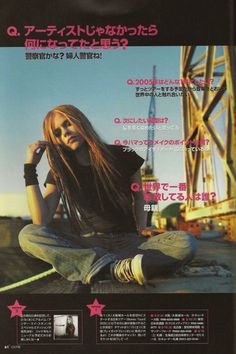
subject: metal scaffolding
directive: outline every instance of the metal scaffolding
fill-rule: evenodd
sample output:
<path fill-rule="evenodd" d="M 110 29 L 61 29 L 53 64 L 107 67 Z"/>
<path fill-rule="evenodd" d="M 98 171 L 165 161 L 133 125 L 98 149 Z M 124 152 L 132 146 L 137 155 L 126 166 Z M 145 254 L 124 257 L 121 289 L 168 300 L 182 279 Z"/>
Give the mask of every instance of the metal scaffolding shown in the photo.
<path fill-rule="evenodd" d="M 150 141 L 154 141 L 155 135 L 155 131 L 156 130 L 152 129 L 155 125 L 153 122 L 149 121 L 148 126 L 148 134 L 147 139 L 148 141 L 146 158 L 144 167 L 142 172 L 143 174 L 143 181 L 148 182 L 154 182 L 158 179 L 154 176 L 154 155 L 153 146 Z M 156 117 L 156 109 L 155 98 L 156 97 L 152 96 L 151 97 L 149 108 L 148 118 L 151 119 Z M 155 88 L 156 74 L 156 67 L 154 64 L 153 69 L 153 78 L 152 91 L 153 93 Z"/>
<path fill-rule="evenodd" d="M 155 135 L 155 131 L 154 129 L 155 123 L 151 120 L 156 117 L 156 107 L 155 96 L 153 95 L 150 100 L 148 115 L 149 120 L 148 125 L 148 135 L 147 137 L 148 141 L 146 157 L 144 166 L 142 169 L 142 182 L 144 183 L 157 182 L 157 179 L 155 175 L 154 166 L 154 154 L 152 141 L 154 141 Z M 155 212 L 155 222 L 156 226 L 160 227 L 160 215 L 158 202 L 151 201 L 146 203 L 149 204 L 150 208 L 154 205 L 156 205 L 157 209 Z M 152 226 L 152 216 L 153 212 L 151 209 L 147 214 L 147 226 Z M 156 91 L 155 90 L 156 72 L 156 67 L 154 64 L 153 69 L 153 75 L 152 92 Z M 147 192 L 148 195 L 151 192 Z"/>
<path fill-rule="evenodd" d="M 202 47 L 192 46 L 184 46 L 181 50 L 181 74 L 183 93 L 182 105 L 184 138 L 189 141 L 207 141 L 206 149 L 195 149 L 187 148 L 185 152 L 185 166 L 188 195 L 194 195 L 200 189 L 211 196 L 215 195 L 215 198 L 203 201 L 188 200 L 186 207 L 186 221 L 204 218 L 212 218 L 221 217 L 227 220 L 228 238 L 236 240 L 236 161 L 235 157 L 236 145 L 236 112 L 235 108 L 236 88 L 236 47 L 230 46 L 221 47 L 211 46 Z M 221 172 L 221 178 L 217 175 Z"/>

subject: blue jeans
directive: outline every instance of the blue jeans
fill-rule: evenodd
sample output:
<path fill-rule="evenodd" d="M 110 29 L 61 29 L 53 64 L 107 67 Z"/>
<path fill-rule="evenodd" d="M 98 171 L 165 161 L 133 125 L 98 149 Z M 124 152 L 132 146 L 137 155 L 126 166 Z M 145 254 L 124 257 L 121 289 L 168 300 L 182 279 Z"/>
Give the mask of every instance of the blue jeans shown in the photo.
<path fill-rule="evenodd" d="M 149 238 L 139 236 L 135 233 L 116 233 L 96 234 L 92 236 L 77 237 L 76 235 L 56 231 L 50 227 L 31 224 L 24 227 L 19 234 L 19 242 L 22 249 L 25 253 L 40 259 L 52 265 L 59 274 L 71 281 L 80 281 L 86 284 L 107 265 L 117 260 L 132 257 L 138 254 L 143 254 L 142 263 L 142 268 L 146 283 L 161 274 L 173 272 L 191 260 L 194 256 L 197 246 L 197 241 L 192 235 L 185 232 L 179 231 L 166 232 Z"/>

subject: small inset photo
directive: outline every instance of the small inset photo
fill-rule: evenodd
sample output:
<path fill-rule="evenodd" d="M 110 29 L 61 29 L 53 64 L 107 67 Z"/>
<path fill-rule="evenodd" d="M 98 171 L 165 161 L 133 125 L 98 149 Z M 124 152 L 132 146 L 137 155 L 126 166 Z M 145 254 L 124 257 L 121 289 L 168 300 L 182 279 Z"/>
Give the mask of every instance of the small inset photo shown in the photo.
<path fill-rule="evenodd" d="M 78 316 L 69 314 L 68 315 L 62 314 L 64 315 L 55 315 L 53 316 L 53 320 L 54 332 L 53 330 L 54 336 L 54 340 L 68 339 L 69 340 L 78 339 Z"/>

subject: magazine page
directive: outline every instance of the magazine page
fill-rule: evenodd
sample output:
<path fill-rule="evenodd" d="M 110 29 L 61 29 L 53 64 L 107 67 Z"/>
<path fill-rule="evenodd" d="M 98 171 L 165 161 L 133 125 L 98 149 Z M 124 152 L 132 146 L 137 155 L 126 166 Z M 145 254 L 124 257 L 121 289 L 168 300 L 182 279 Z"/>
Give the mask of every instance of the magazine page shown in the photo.
<path fill-rule="evenodd" d="M 236 53 L 233 32 L 232 3 L 209 0 L 190 5 L 188 1 L 141 1 L 61 0 L 41 1 L 1 1 L 0 24 L 0 259 L 1 268 L 0 293 L 0 353 L 58 353 L 66 351 L 73 353 L 184 353 L 235 353 L 234 331 L 236 254 L 235 145 L 235 75 Z"/>

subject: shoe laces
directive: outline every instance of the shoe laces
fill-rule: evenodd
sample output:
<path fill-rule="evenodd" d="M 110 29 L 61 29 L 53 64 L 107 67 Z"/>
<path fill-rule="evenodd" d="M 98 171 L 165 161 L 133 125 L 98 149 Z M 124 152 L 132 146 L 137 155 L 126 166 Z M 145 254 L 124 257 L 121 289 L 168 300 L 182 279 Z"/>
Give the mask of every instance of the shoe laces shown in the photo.
<path fill-rule="evenodd" d="M 133 274 L 131 266 L 132 258 L 125 258 L 127 259 L 117 261 L 113 269 L 114 277 L 120 282 L 124 283 L 133 282 L 137 282 Z"/>

